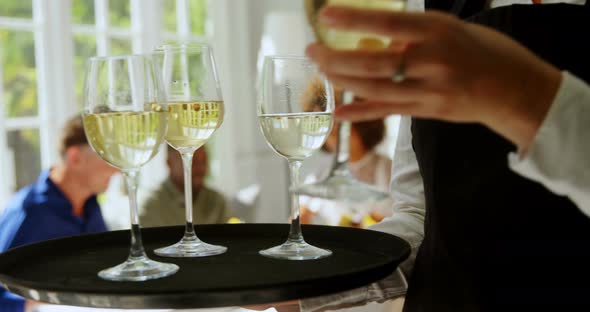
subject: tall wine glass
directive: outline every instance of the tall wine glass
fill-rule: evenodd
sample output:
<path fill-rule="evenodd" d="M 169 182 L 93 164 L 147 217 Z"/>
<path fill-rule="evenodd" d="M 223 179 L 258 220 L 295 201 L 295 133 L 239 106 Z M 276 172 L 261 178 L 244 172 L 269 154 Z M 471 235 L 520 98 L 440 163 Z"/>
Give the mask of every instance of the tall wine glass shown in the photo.
<path fill-rule="evenodd" d="M 89 144 L 99 156 L 113 166 L 119 168 L 124 175 L 130 204 L 131 236 L 130 254 L 125 262 L 114 267 L 103 270 L 98 273 L 99 277 L 113 281 L 141 281 L 169 276 L 179 269 L 178 265 L 153 261 L 146 256 L 142 243 L 137 206 L 137 180 L 140 168 L 157 154 L 159 146 L 163 142 L 167 127 L 167 105 L 161 78 L 160 68 L 152 56 L 127 56 L 99 57 L 89 59 L 87 64 L 84 94 L 84 106 L 83 113 L 84 127 Z"/>
<path fill-rule="evenodd" d="M 186 220 L 185 233 L 180 241 L 170 246 L 154 250 L 157 255 L 171 257 L 199 257 L 217 255 L 226 252 L 226 247 L 206 243 L 200 240 L 195 233 L 193 219 L 192 176 L 191 171 L 194 152 L 205 144 L 222 123 L 224 114 L 224 104 L 215 65 L 213 54 L 210 47 L 204 44 L 182 44 L 178 45 L 165 45 L 157 49 L 156 53 L 162 61 L 163 67 L 163 79 L 168 99 L 169 121 L 168 131 L 165 138 L 169 145 L 180 153 L 183 161 Z"/>
<path fill-rule="evenodd" d="M 334 103 L 333 89 L 329 82 L 320 75 L 317 68 L 307 59 L 302 57 L 282 56 L 269 56 L 265 60 L 261 82 L 257 111 L 260 127 L 269 146 L 278 154 L 287 159 L 290 168 L 291 188 L 297 187 L 299 180 L 299 173 L 302 161 L 310 156 L 323 145 L 332 128 Z M 281 245 L 260 251 L 262 255 L 279 259 L 298 260 L 318 259 L 331 255 L 331 251 L 319 248 L 306 243 L 301 232 L 300 220 L 299 201 L 298 195 L 292 193 L 291 198 L 291 223 L 289 235 L 287 241 Z M 311 102 L 309 92 L 313 93 Z"/>
<path fill-rule="evenodd" d="M 333 165 L 329 174 L 325 180 L 310 184 L 302 185 L 293 191 L 299 194 L 349 202 L 370 202 L 384 200 L 391 195 L 354 178 L 349 167 L 349 147 L 351 128 L 351 122 L 343 121 L 338 128 L 338 138 L 337 151 Z M 319 41 L 334 49 L 344 50 L 367 49 L 384 49 L 391 43 L 389 38 L 372 34 L 344 31 L 329 28 L 317 23 L 317 15 L 324 5 L 336 5 L 368 9 L 399 11 L 404 10 L 406 6 L 406 0 L 305 0 L 305 7 L 308 19 Z M 344 105 L 350 104 L 355 96 L 350 92 L 345 90 L 342 97 Z"/>

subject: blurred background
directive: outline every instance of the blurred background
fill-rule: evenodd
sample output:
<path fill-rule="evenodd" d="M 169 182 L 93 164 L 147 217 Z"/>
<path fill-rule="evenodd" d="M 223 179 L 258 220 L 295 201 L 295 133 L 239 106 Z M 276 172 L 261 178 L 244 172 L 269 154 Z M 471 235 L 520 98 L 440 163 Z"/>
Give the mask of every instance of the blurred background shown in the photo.
<path fill-rule="evenodd" d="M 313 41 L 313 36 L 306 24 L 302 1 L 292 0 L 13 0 L 0 0 L 0 213 L 16 190 L 35 181 L 40 172 L 58 161 L 57 140 L 64 121 L 80 111 L 85 62 L 88 57 L 149 52 L 156 46 L 169 42 L 206 42 L 213 45 L 226 105 L 226 117 L 222 126 L 208 146 L 209 156 L 208 184 L 222 193 L 230 204 L 233 215 L 246 222 L 288 222 L 287 163 L 267 146 L 258 128 L 256 116 L 256 85 L 262 58 L 270 54 L 302 54 L 307 43 Z M 128 228 L 127 200 L 122 190 L 120 176 L 112 180 L 109 191 L 100 197 L 105 218 L 111 229 Z M 160 153 L 141 173 L 140 202 L 167 177 L 165 153 Z M 378 149 L 381 154 L 392 158 L 397 134 L 398 117 L 393 116 L 387 120 L 387 137 Z M 332 156 L 320 153 L 304 163 L 304 175 L 310 175 L 329 166 Z"/>

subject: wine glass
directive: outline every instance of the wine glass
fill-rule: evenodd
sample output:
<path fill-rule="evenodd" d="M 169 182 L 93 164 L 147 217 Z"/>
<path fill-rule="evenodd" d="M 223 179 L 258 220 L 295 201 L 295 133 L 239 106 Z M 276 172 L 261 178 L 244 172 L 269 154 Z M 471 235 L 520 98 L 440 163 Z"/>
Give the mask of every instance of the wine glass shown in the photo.
<path fill-rule="evenodd" d="M 177 45 L 165 45 L 155 50 L 163 66 L 163 79 L 168 99 L 169 123 L 165 138 L 168 144 L 181 154 L 183 163 L 186 218 L 185 233 L 181 240 L 173 245 L 154 250 L 157 255 L 169 257 L 201 257 L 221 254 L 227 251 L 226 247 L 206 243 L 200 240 L 195 233 L 193 219 L 192 176 L 191 171 L 194 152 L 205 144 L 222 123 L 224 114 L 224 104 L 211 48 L 205 44 L 181 44 Z"/>
<path fill-rule="evenodd" d="M 324 144 L 332 128 L 333 122 L 334 98 L 332 85 L 319 74 L 317 67 L 304 57 L 286 56 L 269 56 L 265 58 L 259 94 L 257 113 L 260 127 L 265 138 L 270 147 L 278 154 L 287 159 L 289 165 L 291 188 L 296 187 L 299 181 L 299 173 L 302 161 L 310 156 Z M 299 201 L 298 195 L 292 193 L 291 198 L 291 223 L 289 235 L 287 241 L 281 245 L 260 251 L 263 256 L 281 259 L 296 260 L 318 259 L 331 255 L 332 251 L 319 248 L 306 243 L 301 232 L 300 220 Z"/>
<path fill-rule="evenodd" d="M 147 257 L 143 248 L 138 216 L 137 199 L 138 175 L 141 167 L 156 155 L 166 133 L 168 116 L 164 90 L 161 79 L 160 67 L 151 55 L 135 55 L 130 56 L 95 57 L 88 60 L 85 79 L 83 116 L 85 132 L 90 145 L 97 154 L 111 165 L 121 170 L 124 176 L 130 205 L 131 235 L 131 243 L 130 254 L 125 262 L 114 267 L 99 271 L 98 276 L 106 280 L 117 281 L 143 281 L 172 275 L 180 269 L 176 264 L 163 263 L 151 260 Z"/>
<path fill-rule="evenodd" d="M 348 202 L 371 202 L 383 200 L 391 195 L 354 178 L 349 167 L 349 147 L 351 127 L 351 122 L 343 121 L 338 128 L 338 138 L 337 151 L 331 171 L 326 179 L 315 183 L 302 185 L 293 190 L 298 194 Z M 341 50 L 370 49 L 384 49 L 391 43 L 389 38 L 373 34 L 345 31 L 326 27 L 317 22 L 317 15 L 324 5 L 336 5 L 368 9 L 400 11 L 405 9 L 407 0 L 305 0 L 305 7 L 308 20 L 319 40 L 331 48 Z M 342 95 L 343 105 L 349 104 L 355 99 L 352 92 L 344 90 Z"/>

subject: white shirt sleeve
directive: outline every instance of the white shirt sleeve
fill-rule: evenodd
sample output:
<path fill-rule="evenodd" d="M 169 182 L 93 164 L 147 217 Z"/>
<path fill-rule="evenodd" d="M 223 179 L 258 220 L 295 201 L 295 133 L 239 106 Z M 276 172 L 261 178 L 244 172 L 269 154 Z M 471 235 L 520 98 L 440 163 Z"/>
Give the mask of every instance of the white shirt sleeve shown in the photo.
<path fill-rule="evenodd" d="M 392 168 L 391 188 L 393 199 L 394 212 L 392 216 L 374 225 L 370 229 L 389 233 L 397 236 L 407 241 L 412 249 L 410 257 L 390 276 L 382 280 L 364 287 L 336 294 L 300 300 L 300 311 L 320 311 L 364 304 L 371 302 L 381 302 L 405 295 L 407 288 L 406 276 L 409 276 L 412 269 L 417 251 L 423 239 L 424 227 L 425 205 L 423 181 L 419 171 L 415 153 L 412 146 L 411 117 L 402 117 Z"/>
<path fill-rule="evenodd" d="M 562 81 L 555 99 L 547 115 L 526 154 L 520 156 L 514 152 L 508 156 L 511 169 L 525 177 L 542 184 L 551 191 L 560 195 L 569 197 L 586 215 L 590 216 L 590 144 L 588 144 L 588 134 L 590 134 L 590 85 L 565 71 L 562 74 Z"/>
<path fill-rule="evenodd" d="M 409 259 L 402 264 L 401 268 L 406 276 L 410 274 L 414 261 L 417 250 L 421 243 L 424 235 L 424 228 L 425 206 L 424 187 L 415 153 L 412 145 L 411 122 L 411 118 L 404 116 L 400 122 L 400 128 L 393 161 L 391 177 L 391 191 L 393 199 L 393 214 L 379 223 L 372 226 L 370 229 L 389 233 L 404 239 L 409 243 L 412 249 L 412 254 Z"/>

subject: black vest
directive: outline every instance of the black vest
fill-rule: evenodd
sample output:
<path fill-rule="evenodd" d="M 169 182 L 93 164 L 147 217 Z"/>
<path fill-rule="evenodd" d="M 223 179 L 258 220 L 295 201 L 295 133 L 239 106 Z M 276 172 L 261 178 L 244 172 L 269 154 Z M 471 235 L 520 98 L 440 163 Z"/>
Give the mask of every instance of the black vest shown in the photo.
<path fill-rule="evenodd" d="M 522 177 L 508 169 L 507 154 L 515 150 L 515 146 L 485 127 L 474 124 L 460 124 L 413 118 L 412 123 L 413 144 L 424 183 L 426 202 L 425 237 L 419 250 L 406 299 L 404 311 L 533 311 L 551 309 L 555 311 L 590 311 L 590 220 L 568 199 L 553 194 L 541 185 Z M 426 0 L 427 8 L 450 11 L 471 22 L 483 24 L 496 29 L 519 41 L 545 60 L 590 82 L 590 5 L 582 6 L 563 4 L 533 5 L 514 5 L 485 11 L 483 0 Z"/>

